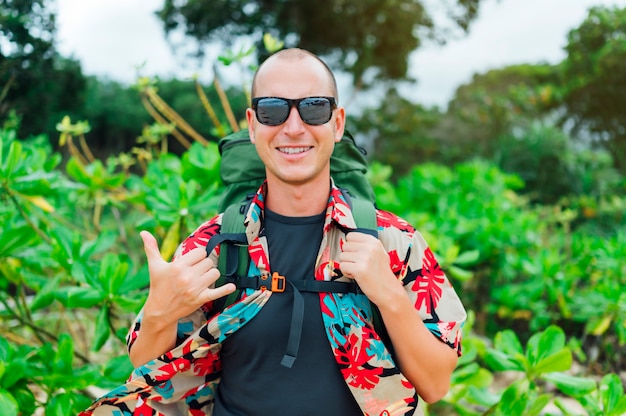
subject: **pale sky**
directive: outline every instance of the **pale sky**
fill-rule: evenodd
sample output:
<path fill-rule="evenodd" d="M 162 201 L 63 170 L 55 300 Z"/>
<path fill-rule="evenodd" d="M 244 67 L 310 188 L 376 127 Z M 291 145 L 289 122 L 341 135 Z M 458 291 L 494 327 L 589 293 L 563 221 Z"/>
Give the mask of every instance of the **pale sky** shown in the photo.
<path fill-rule="evenodd" d="M 428 45 L 413 53 L 410 59 L 410 74 L 418 80 L 417 85 L 405 87 L 401 94 L 423 104 L 445 106 L 458 86 L 469 81 L 474 73 L 517 63 L 557 63 L 563 59 L 567 33 L 582 23 L 590 7 L 600 5 L 626 7 L 626 0 L 483 0 L 478 19 L 474 21 L 467 36 L 442 46 Z M 135 82 L 138 66 L 143 65 L 141 75 L 183 78 L 210 73 L 210 64 L 204 67 L 190 66 L 190 61 L 175 57 L 166 42 L 161 23 L 153 12 L 161 7 L 163 0 L 57 0 L 57 49 L 65 56 L 73 56 L 81 62 L 85 74 L 105 77 L 129 84 Z M 217 49 L 207 52 L 209 63 L 217 57 Z"/>

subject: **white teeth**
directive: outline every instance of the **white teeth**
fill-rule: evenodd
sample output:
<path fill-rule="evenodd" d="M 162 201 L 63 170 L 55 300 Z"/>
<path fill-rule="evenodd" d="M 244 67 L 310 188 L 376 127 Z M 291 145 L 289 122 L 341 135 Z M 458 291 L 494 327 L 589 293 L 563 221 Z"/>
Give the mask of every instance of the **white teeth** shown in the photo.
<path fill-rule="evenodd" d="M 293 148 L 295 147 L 290 147 L 284 148 L 285 147 L 277 149 L 281 152 L 289 154 L 295 154 L 304 152 L 310 149 L 310 147 L 299 147 Z"/>

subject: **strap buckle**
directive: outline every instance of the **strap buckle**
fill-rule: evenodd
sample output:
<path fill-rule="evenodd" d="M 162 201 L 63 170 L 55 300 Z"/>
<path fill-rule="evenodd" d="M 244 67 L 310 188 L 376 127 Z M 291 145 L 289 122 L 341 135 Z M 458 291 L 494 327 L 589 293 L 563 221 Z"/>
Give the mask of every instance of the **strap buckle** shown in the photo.
<path fill-rule="evenodd" d="M 271 277 L 271 282 L 270 286 L 263 284 L 268 278 L 267 274 L 259 277 L 263 283 L 259 283 L 259 289 L 264 291 L 265 290 L 269 290 L 275 292 L 281 293 L 285 291 L 286 284 L 286 280 L 284 276 L 279 275 L 278 272 L 274 272 Z"/>
<path fill-rule="evenodd" d="M 272 292 L 278 292 L 280 293 L 285 291 L 285 287 L 286 285 L 285 281 L 285 277 L 280 275 L 276 272 L 274 272 L 272 276 L 271 288 Z"/>

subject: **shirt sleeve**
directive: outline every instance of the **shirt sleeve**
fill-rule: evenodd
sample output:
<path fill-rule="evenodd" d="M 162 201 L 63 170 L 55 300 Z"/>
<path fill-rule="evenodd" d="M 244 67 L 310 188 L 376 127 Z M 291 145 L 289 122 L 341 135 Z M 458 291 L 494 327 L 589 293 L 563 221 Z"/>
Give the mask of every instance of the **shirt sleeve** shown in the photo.
<path fill-rule="evenodd" d="M 462 328 L 467 318 L 466 311 L 452 284 L 440 266 L 433 253 L 420 233 L 416 231 L 412 239 L 412 248 L 409 258 L 407 273 L 403 281 L 406 288 L 426 326 L 432 333 L 455 350 L 461 356 L 461 348 Z"/>
<path fill-rule="evenodd" d="M 388 251 L 390 257 L 392 270 L 402 281 L 406 291 L 427 328 L 437 337 L 461 355 L 461 346 L 462 328 L 467 318 L 465 309 L 453 286 L 437 261 L 434 254 L 421 234 L 402 219 L 392 214 L 383 212 L 379 214 L 379 223 L 380 237 Z"/>

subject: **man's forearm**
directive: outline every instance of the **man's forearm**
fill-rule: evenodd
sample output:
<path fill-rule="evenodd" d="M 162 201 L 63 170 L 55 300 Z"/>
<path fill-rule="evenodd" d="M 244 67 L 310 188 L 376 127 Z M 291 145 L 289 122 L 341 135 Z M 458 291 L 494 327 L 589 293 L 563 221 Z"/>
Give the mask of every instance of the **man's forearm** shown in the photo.
<path fill-rule="evenodd" d="M 402 291 L 394 294 L 393 301 L 378 306 L 388 333 L 392 341 L 399 366 L 402 372 L 413 385 L 422 399 L 428 402 L 434 402 L 439 400 L 448 392 L 450 385 L 450 378 L 458 359 L 457 352 L 435 337 L 428 329 L 415 309 L 406 293 Z"/>
<path fill-rule="evenodd" d="M 177 324 L 165 324 L 146 317 L 142 322 L 137 338 L 131 347 L 129 353 L 129 357 L 134 367 L 136 368 L 160 356 L 174 348 L 176 344 Z"/>

